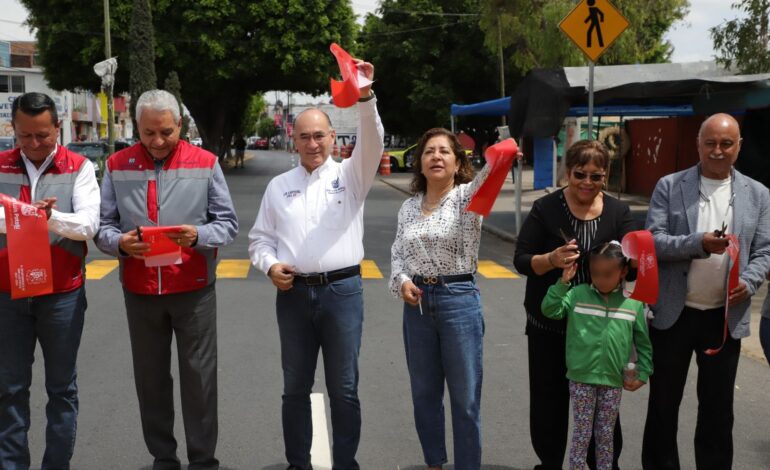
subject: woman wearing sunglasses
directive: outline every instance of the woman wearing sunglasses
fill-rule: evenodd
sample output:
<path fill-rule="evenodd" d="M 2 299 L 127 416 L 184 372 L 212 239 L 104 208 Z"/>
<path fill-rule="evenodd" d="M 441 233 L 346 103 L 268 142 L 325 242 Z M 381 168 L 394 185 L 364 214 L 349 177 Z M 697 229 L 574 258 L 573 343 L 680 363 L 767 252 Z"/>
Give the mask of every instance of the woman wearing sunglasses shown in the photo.
<path fill-rule="evenodd" d="M 537 200 L 520 230 L 514 258 L 514 265 L 520 273 L 527 276 L 524 304 L 527 316 L 526 331 L 528 342 L 530 397 L 530 434 L 534 450 L 541 462 L 535 469 L 561 469 L 567 444 L 569 416 L 569 388 L 566 376 L 565 341 L 566 321 L 547 319 L 541 311 L 541 304 L 549 286 L 555 283 L 563 269 L 577 262 L 577 271 L 571 282 L 572 286 L 591 282 L 586 255 L 592 247 L 613 240 L 621 240 L 625 234 L 638 228 L 641 224 L 634 221 L 627 205 L 603 192 L 610 160 L 607 148 L 598 141 L 581 140 L 572 145 L 567 152 L 565 161 L 568 181 L 565 187 Z M 619 418 L 615 426 L 613 468 L 618 469 L 617 463 L 622 444 Z M 595 468 L 593 442 L 589 451 L 589 467 Z"/>

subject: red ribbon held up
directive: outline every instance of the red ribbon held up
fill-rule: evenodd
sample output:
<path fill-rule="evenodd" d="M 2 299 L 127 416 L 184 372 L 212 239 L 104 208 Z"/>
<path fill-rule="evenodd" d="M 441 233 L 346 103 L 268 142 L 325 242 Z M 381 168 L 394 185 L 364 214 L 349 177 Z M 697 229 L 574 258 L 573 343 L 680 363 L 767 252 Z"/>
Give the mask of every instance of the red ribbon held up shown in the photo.
<path fill-rule="evenodd" d="M 637 260 L 638 264 L 637 278 L 634 289 L 629 297 L 649 304 L 653 304 L 657 303 L 659 291 L 658 268 L 654 242 L 651 232 L 643 230 L 626 233 L 621 242 L 623 253 L 627 258 Z"/>
<path fill-rule="evenodd" d="M 350 54 L 343 49 L 337 43 L 332 43 L 330 49 L 337 61 L 342 78 L 342 82 L 330 78 L 331 92 L 334 104 L 338 107 L 343 108 L 351 107 L 357 102 L 360 97 L 358 78 L 358 69 Z"/>
<path fill-rule="evenodd" d="M 519 150 L 516 141 L 512 138 L 508 138 L 492 146 L 488 147 L 485 153 L 486 164 L 491 166 L 490 173 L 474 195 L 465 210 L 474 212 L 482 216 L 488 216 L 501 189 L 507 175 Z"/>
<path fill-rule="evenodd" d="M 739 263 L 740 247 L 738 239 L 735 234 L 730 234 L 725 236 L 729 240 L 729 244 L 726 250 L 730 260 L 730 269 L 728 274 L 724 314 L 724 323 L 722 343 L 718 348 L 710 348 L 703 352 L 708 355 L 713 356 L 720 352 L 726 343 L 728 332 L 728 326 L 729 302 L 730 291 L 737 287 L 739 283 Z"/>
<path fill-rule="evenodd" d="M 11 298 L 16 299 L 53 293 L 53 275 L 46 212 L 28 204 L 24 203 L 6 195 L 0 194 L 0 199 L 4 207 L 6 224 L 7 245 L 9 268 L 9 277 L 11 285 Z"/>

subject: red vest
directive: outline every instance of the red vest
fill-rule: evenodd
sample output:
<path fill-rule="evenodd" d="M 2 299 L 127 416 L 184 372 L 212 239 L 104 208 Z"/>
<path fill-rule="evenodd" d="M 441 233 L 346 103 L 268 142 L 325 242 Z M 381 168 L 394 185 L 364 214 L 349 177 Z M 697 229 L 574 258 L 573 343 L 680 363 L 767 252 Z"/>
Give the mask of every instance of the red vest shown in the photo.
<path fill-rule="evenodd" d="M 120 229 L 124 233 L 134 229 L 139 225 L 205 225 L 208 221 L 208 189 L 213 176 L 216 157 L 209 152 L 180 140 L 172 154 L 164 160 L 163 166 L 157 170 L 154 161 L 140 143 L 116 153 L 107 160 L 106 168 L 114 188 L 120 220 Z M 161 267 L 146 267 L 143 260 L 130 257 L 120 257 L 120 274 L 123 285 L 130 293 L 160 295 L 193 291 L 212 284 L 215 279 L 217 249 L 212 248 L 192 247 L 182 249 L 182 264 Z"/>
<path fill-rule="evenodd" d="M 73 212 L 72 201 L 75 181 L 82 165 L 91 163 L 85 157 L 70 151 L 65 147 L 59 146 L 52 163 L 38 179 L 36 191 L 36 201 L 49 197 L 57 197 L 57 211 L 66 212 Z M 79 288 L 83 283 L 84 262 L 87 252 L 86 242 L 69 239 L 49 231 L 49 236 L 53 273 L 53 285 L 54 293 L 68 292 Z M 25 165 L 21 156 L 20 149 L 16 148 L 10 151 L 0 152 L 0 193 L 14 197 L 23 202 L 31 203 L 31 188 Z M 10 292 L 10 286 L 7 241 L 5 234 L 0 234 L 0 292 Z"/>

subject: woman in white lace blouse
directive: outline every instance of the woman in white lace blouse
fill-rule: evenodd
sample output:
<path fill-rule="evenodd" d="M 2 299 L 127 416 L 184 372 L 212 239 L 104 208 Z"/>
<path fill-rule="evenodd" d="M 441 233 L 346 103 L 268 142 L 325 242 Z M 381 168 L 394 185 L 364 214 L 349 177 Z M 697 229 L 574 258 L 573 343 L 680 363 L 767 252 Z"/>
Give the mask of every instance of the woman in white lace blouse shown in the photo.
<path fill-rule="evenodd" d="M 404 202 L 399 212 L 397 234 L 391 252 L 390 292 L 404 300 L 403 323 L 405 349 L 410 378 L 416 426 L 427 466 L 431 469 L 439 469 L 446 461 L 443 397 L 445 380 L 449 389 L 454 437 L 455 468 L 459 470 L 478 470 L 481 462 L 480 408 L 484 323 L 479 293 L 475 280 L 481 231 L 481 216 L 464 210 L 473 194 L 490 172 L 488 165 L 474 178 L 471 164 L 456 136 L 446 129 L 435 128 L 428 131 L 420 138 L 415 153 L 415 174 L 412 183 L 413 196 Z"/>

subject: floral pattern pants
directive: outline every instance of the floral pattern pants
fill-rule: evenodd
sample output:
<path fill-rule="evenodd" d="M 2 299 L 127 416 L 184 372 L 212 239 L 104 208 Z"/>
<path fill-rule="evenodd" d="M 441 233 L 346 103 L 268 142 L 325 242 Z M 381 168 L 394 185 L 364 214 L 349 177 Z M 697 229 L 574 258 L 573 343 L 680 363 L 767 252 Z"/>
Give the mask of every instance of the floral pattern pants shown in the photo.
<path fill-rule="evenodd" d="M 572 440 L 569 456 L 569 470 L 583 470 L 586 466 L 587 453 L 592 433 L 594 433 L 596 449 L 596 470 L 612 470 L 613 458 L 613 433 L 619 410 L 623 388 L 586 384 L 570 381 L 569 388 L 573 407 L 574 425 Z"/>

